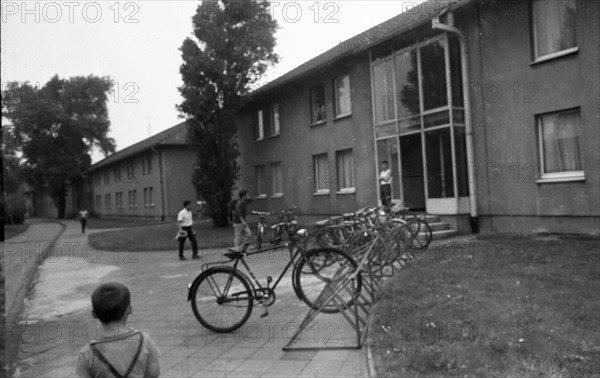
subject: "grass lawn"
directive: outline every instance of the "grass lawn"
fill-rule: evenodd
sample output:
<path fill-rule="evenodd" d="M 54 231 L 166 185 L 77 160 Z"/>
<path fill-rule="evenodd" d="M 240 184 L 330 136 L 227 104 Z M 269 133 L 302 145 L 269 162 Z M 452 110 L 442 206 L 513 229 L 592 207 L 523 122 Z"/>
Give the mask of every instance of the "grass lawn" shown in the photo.
<path fill-rule="evenodd" d="M 457 242 L 435 248 L 419 255 L 385 285 L 375 311 L 371 332 L 377 375 L 383 377 L 442 377 L 449 376 L 472 377 L 529 377 L 600 376 L 600 238 L 579 239 L 566 237 L 520 237 L 506 235 L 502 236 L 484 236 L 465 242 Z"/>
<path fill-rule="evenodd" d="M 28 228 L 28 224 L 17 224 L 15 225 L 5 225 L 4 228 L 4 236 L 5 240 L 15 236 L 24 231 Z"/>
<path fill-rule="evenodd" d="M 87 222 L 87 229 L 97 229 L 120 228 L 125 228 L 145 226 L 152 225 L 164 225 L 172 222 L 166 222 L 155 219 L 137 218 L 122 218 L 118 219 L 104 218 L 89 218 Z"/>
<path fill-rule="evenodd" d="M 176 250 L 178 246 L 178 242 L 174 239 L 178 228 L 175 223 L 171 222 L 167 224 L 163 223 L 156 225 L 140 225 L 122 230 L 109 231 L 90 234 L 89 237 L 90 243 L 101 250 L 155 251 L 168 250 Z M 195 231 L 199 249 L 220 248 L 230 247 L 233 243 L 233 227 L 218 228 L 214 227 L 212 220 L 205 220 L 207 221 L 195 222 L 193 227 Z M 187 245 L 185 249 L 190 249 Z"/>

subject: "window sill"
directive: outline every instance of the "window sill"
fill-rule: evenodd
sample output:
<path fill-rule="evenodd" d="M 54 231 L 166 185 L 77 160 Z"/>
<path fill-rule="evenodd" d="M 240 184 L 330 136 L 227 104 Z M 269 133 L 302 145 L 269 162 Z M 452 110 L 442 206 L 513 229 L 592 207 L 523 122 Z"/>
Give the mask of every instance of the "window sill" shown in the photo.
<path fill-rule="evenodd" d="M 350 118 L 352 115 L 352 113 L 344 113 L 346 114 L 342 114 L 337 116 L 332 120 L 336 121 L 341 120 L 346 118 Z"/>
<path fill-rule="evenodd" d="M 277 193 L 273 195 L 270 198 L 274 199 L 283 198 L 283 193 Z"/>
<path fill-rule="evenodd" d="M 579 50 L 578 46 L 550 54 L 542 56 L 537 58 L 532 62 L 531 61 L 530 66 L 536 65 L 540 63 L 546 62 L 552 60 L 565 56 L 573 54 L 578 52 Z"/>
<path fill-rule="evenodd" d="M 261 194 L 253 198 L 257 200 L 262 199 L 266 199 L 267 197 L 267 195 L 265 194 Z"/>
<path fill-rule="evenodd" d="M 323 196 L 331 194 L 329 189 L 322 190 L 324 189 L 321 190 L 316 191 L 318 192 L 313 193 L 313 196 Z"/>
<path fill-rule="evenodd" d="M 338 191 L 335 193 L 341 195 L 348 194 L 355 194 L 356 192 L 355 188 L 344 188 L 339 191 Z"/>
<path fill-rule="evenodd" d="M 311 128 L 313 127 L 322 126 L 320 125 L 325 125 L 328 123 L 325 121 L 321 121 L 311 124 Z"/>
<path fill-rule="evenodd" d="M 264 137 L 263 138 L 257 139 L 254 140 L 254 143 L 260 142 L 265 140 Z"/>
<path fill-rule="evenodd" d="M 270 139 L 272 139 L 280 136 L 280 133 L 276 133 L 278 134 L 274 134 L 268 137 Z"/>
<path fill-rule="evenodd" d="M 547 177 L 543 177 L 535 181 L 539 184 L 549 183 L 553 183 L 574 182 L 578 182 L 585 181 L 585 175 L 583 174 L 571 174 L 573 175 L 555 176 Z"/>

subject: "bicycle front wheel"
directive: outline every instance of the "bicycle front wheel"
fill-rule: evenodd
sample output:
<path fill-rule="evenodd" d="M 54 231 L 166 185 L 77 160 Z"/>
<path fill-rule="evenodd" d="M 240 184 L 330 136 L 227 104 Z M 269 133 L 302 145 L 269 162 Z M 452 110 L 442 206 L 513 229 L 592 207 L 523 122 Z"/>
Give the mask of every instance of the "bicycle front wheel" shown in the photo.
<path fill-rule="evenodd" d="M 243 275 L 229 267 L 216 267 L 203 272 L 190 289 L 192 310 L 195 316 L 202 325 L 211 331 L 219 333 L 231 332 L 242 326 L 250 316 L 253 306 L 253 292 L 250 285 Z"/>
<path fill-rule="evenodd" d="M 357 264 L 351 256 L 344 252 L 333 248 L 316 248 L 305 253 L 294 267 L 293 277 L 296 287 L 298 297 L 310 307 L 324 313 L 336 313 L 351 306 L 362 287 L 362 278 L 360 274 L 353 275 L 357 269 Z"/>

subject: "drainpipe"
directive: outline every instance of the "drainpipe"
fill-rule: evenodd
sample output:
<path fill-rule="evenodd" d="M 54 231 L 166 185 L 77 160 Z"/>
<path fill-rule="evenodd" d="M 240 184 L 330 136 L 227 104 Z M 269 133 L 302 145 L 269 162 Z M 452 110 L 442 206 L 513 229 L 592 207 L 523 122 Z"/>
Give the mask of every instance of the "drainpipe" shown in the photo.
<path fill-rule="evenodd" d="M 476 189 L 476 183 L 474 167 L 474 147 L 470 91 L 468 85 L 469 71 L 469 57 L 467 39 L 463 32 L 457 28 L 453 26 L 454 20 L 452 12 L 447 12 L 447 20 L 448 24 L 441 23 L 439 18 L 444 12 L 432 19 L 432 28 L 452 33 L 458 37 L 460 45 L 461 61 L 461 68 L 463 91 L 463 97 L 465 117 L 465 130 L 468 176 L 469 197 L 470 211 L 470 225 L 473 233 L 478 233 L 479 231 Z"/>

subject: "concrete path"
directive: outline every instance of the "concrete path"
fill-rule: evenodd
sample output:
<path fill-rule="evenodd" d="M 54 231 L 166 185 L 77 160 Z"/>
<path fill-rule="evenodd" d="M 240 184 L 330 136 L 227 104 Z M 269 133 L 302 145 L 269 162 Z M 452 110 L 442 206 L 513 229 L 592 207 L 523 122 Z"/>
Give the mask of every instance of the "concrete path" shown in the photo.
<path fill-rule="evenodd" d="M 134 327 L 148 332 L 161 350 L 161 377 L 369 377 L 365 349 L 282 351 L 308 312 L 308 307 L 296 298 L 291 285 L 288 272 L 276 290 L 277 300 L 269 309 L 269 316 L 261 318 L 264 308 L 255 304 L 251 317 L 243 327 L 230 334 L 216 334 L 203 328 L 194 316 L 187 298 L 187 286 L 200 272 L 202 263 L 222 260 L 222 250 L 205 250 L 201 260 L 178 261 L 175 242 L 172 251 L 156 252 L 114 251 L 100 251 L 89 245 L 86 235 L 81 235 L 78 222 L 67 221 L 65 230 L 57 242 L 57 247 L 42 265 L 25 321 L 20 328 L 23 344 L 18 373 L 20 377 L 67 377 L 73 375 L 78 350 L 96 337 L 98 328 L 95 320 L 90 316 L 91 306 L 89 296 L 95 287 L 102 282 L 119 281 L 131 289 L 133 313 L 128 320 Z M 322 346 L 335 347 L 356 345 L 356 336 L 346 319 L 339 315 L 319 315 L 300 336 L 299 346 Z M 265 284 L 267 275 L 272 275 L 275 280 L 287 261 L 287 254 L 280 250 L 259 255 L 250 264 L 261 284 Z"/>

